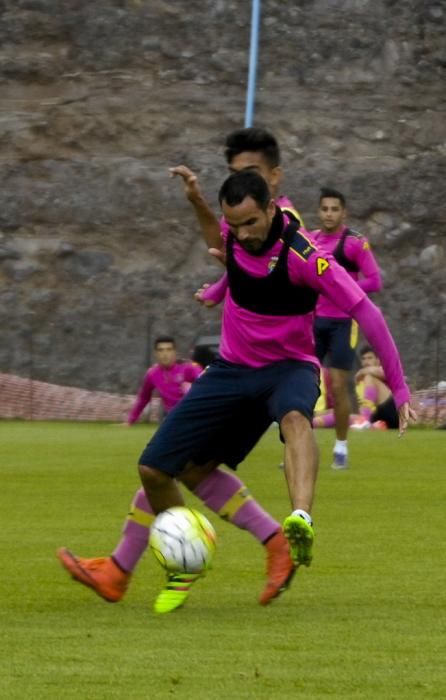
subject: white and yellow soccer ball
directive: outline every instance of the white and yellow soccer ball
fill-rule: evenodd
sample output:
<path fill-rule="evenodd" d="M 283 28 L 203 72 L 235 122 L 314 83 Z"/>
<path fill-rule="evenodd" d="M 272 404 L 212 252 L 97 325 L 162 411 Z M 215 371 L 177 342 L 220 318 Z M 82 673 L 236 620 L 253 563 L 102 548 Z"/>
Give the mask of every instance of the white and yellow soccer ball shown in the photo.
<path fill-rule="evenodd" d="M 216 532 L 209 520 L 197 510 L 182 506 L 176 506 L 161 512 L 155 519 L 151 527 L 149 544 L 151 550 L 158 561 L 168 572 L 198 573 L 208 568 L 212 560 L 216 546 Z"/>

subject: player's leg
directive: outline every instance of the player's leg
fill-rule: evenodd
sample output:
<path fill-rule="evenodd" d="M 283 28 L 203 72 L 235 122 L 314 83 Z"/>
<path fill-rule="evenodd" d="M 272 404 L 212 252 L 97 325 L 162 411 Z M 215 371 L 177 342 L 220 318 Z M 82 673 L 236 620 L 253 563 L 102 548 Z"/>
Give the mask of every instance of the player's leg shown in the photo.
<path fill-rule="evenodd" d="M 332 467 L 337 469 L 346 468 L 348 465 L 348 446 L 347 441 L 351 410 L 351 403 L 348 386 L 349 372 L 338 368 L 330 367 L 331 385 L 334 405 L 333 408 L 335 420 L 335 428 L 336 440 L 333 451 L 333 462 Z"/>
<path fill-rule="evenodd" d="M 173 505 L 178 505 L 180 496 L 176 479 L 181 479 L 191 461 L 202 464 L 212 461 L 208 459 L 213 449 L 218 449 L 223 435 L 226 441 L 231 441 L 227 429 L 237 408 L 243 400 L 243 382 L 238 369 L 221 362 L 216 362 L 194 383 L 190 391 L 168 416 L 160 428 L 146 447 L 139 461 L 139 471 L 146 494 L 155 513 L 160 512 Z M 191 586 L 200 575 L 190 576 L 179 572 L 169 574 L 166 586 L 157 597 L 154 608 L 156 612 L 163 613 L 169 612 L 184 604 Z M 211 464 L 213 469 L 217 466 L 217 460 Z"/>
<path fill-rule="evenodd" d="M 335 424 L 335 418 L 333 409 L 329 409 L 315 415 L 313 419 L 312 424 L 314 428 L 333 428 Z"/>
<path fill-rule="evenodd" d="M 155 517 L 152 509 L 146 497 L 145 491 L 141 488 L 136 493 L 128 516 L 125 522 L 122 536 L 112 555 L 107 557 L 87 558 L 78 557 L 66 548 L 59 549 L 57 555 L 64 568 L 69 572 L 73 579 L 90 588 L 107 602 L 117 602 L 122 599 L 128 589 L 133 571 L 142 556 L 147 549 L 151 525 Z M 188 575 L 181 574 L 169 576 L 169 609 L 173 609 L 184 603 L 193 584 L 200 576 L 192 574 Z M 162 609 L 161 612 L 170 611 Z M 163 607 L 160 601 L 159 606 Z"/>
<path fill-rule="evenodd" d="M 155 516 L 142 487 L 135 494 L 127 517 L 124 524 L 122 535 L 118 544 L 111 556 L 106 557 L 84 558 L 78 557 L 66 548 L 59 549 L 57 555 L 64 568 L 69 572 L 73 579 L 91 588 L 101 597 L 110 602 L 116 602 L 122 599 L 128 588 L 133 571 L 147 548 L 150 528 Z"/>
<path fill-rule="evenodd" d="M 312 558 L 312 548 L 314 535 L 311 514 L 319 461 L 318 449 L 311 426 L 307 418 L 297 411 L 291 411 L 284 416 L 280 423 L 282 435 L 285 442 L 285 471 L 293 513 L 284 521 L 284 531 L 290 542 L 292 555 L 297 564 L 310 565 Z"/>
<path fill-rule="evenodd" d="M 295 570 L 290 554 L 288 543 L 283 534 L 279 523 L 267 513 L 253 497 L 247 487 L 236 475 L 220 468 L 204 475 L 202 468 L 195 466 L 182 473 L 182 480 L 209 508 L 223 519 L 251 533 L 255 539 L 265 547 L 267 561 L 266 570 L 267 582 L 258 600 L 261 604 L 266 605 L 283 592 L 289 586 Z M 231 440 L 229 445 L 223 434 L 221 444 L 224 448 L 218 452 L 218 461 L 227 465 L 234 470 L 252 450 L 271 422 L 268 411 L 260 404 L 248 404 L 240 415 L 235 414 L 230 428 Z"/>
<path fill-rule="evenodd" d="M 378 389 L 375 380 L 375 378 L 370 375 L 365 375 L 356 386 L 356 392 L 359 405 L 359 416 L 354 416 L 354 421 L 350 420 L 350 427 L 361 430 L 370 428 L 371 422 L 371 416 L 377 405 L 378 401 Z"/>
<path fill-rule="evenodd" d="M 227 440 L 223 440 L 225 447 L 219 458 L 200 465 L 190 463 L 180 477 L 183 482 L 208 507 L 221 517 L 234 525 L 251 533 L 266 549 L 268 564 L 268 583 L 259 600 L 264 604 L 284 590 L 294 568 L 288 552 L 288 545 L 281 532 L 280 526 L 254 499 L 245 486 L 238 478 L 222 469 L 216 469 L 220 463 L 226 463 L 233 468 L 246 457 L 270 424 L 270 419 L 266 411 L 255 408 L 233 417 L 233 425 L 228 430 L 231 437 L 231 448 L 228 452 Z M 111 555 L 107 557 L 80 558 L 65 548 L 58 550 L 58 557 L 65 568 L 75 580 L 89 587 L 106 600 L 117 601 L 122 598 L 130 582 L 131 575 L 147 548 L 151 524 L 155 517 L 143 487 L 136 492 L 123 528 L 121 539 Z"/>
<path fill-rule="evenodd" d="M 381 403 L 379 403 L 371 417 L 372 426 L 376 429 L 399 429 L 399 415 L 392 395 L 390 394 L 386 400 Z"/>
<path fill-rule="evenodd" d="M 347 442 L 351 410 L 351 402 L 348 383 L 350 374 L 355 358 L 355 350 L 358 340 L 358 328 L 356 322 L 349 319 L 332 320 L 332 330 L 330 346 L 330 354 L 329 367 L 334 407 L 336 440 L 333 451 L 333 458 L 332 469 L 344 469 L 348 467 L 348 446 Z"/>
<path fill-rule="evenodd" d="M 285 473 L 293 512 L 284 522 L 284 531 L 290 543 L 292 555 L 297 565 L 302 564 L 308 566 L 312 559 L 313 530 L 311 514 L 318 469 L 318 451 L 312 428 L 313 410 L 319 394 L 319 377 L 315 367 L 307 363 L 289 362 L 278 368 L 269 401 L 270 410 L 280 426 L 281 436 L 285 444 Z"/>

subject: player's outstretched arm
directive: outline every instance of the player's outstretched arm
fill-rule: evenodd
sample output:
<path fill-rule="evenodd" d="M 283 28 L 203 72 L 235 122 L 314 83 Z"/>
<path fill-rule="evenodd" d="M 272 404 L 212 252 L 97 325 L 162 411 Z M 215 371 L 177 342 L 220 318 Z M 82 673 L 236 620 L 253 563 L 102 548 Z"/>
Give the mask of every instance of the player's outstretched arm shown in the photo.
<path fill-rule="evenodd" d="M 206 243 L 210 247 L 221 248 L 223 244 L 221 235 L 219 222 L 217 218 L 204 197 L 199 186 L 197 175 L 184 164 L 169 168 L 171 177 L 180 176 L 183 181 L 185 195 L 193 207 L 200 227 L 201 232 Z"/>
<path fill-rule="evenodd" d="M 218 281 L 211 285 L 207 284 L 203 284 L 201 288 L 194 295 L 196 300 L 209 307 L 213 306 L 222 302 L 225 296 L 228 286 L 228 278 L 226 272 Z"/>
<path fill-rule="evenodd" d="M 128 414 L 127 423 L 132 425 L 138 420 L 146 405 L 150 402 L 154 388 L 151 378 L 150 369 L 146 374 L 139 390 L 135 401 Z"/>

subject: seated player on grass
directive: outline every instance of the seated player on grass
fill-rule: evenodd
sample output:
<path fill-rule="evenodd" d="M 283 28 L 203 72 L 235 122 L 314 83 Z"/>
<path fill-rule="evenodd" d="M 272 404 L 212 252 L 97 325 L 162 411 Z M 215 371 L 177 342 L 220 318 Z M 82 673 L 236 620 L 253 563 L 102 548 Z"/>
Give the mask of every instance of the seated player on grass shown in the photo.
<path fill-rule="evenodd" d="M 398 428 L 398 412 L 391 392 L 385 380 L 384 372 L 377 356 L 370 346 L 366 345 L 361 348 L 360 355 L 362 368 L 355 374 L 357 400 L 359 405 L 359 414 L 351 414 L 350 419 L 350 427 L 357 430 L 372 429 L 379 430 L 394 429 Z M 314 428 L 332 428 L 335 424 L 334 410 L 328 407 L 318 412 L 316 408 L 313 424 Z M 324 399 L 324 391 L 322 385 L 320 400 Z"/>

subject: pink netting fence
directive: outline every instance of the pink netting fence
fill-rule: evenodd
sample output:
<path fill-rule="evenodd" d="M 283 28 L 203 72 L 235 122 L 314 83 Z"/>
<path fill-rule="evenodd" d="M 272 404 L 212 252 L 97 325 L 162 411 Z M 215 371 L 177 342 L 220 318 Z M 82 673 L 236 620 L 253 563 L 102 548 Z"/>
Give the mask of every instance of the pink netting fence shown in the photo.
<path fill-rule="evenodd" d="M 130 408 L 135 398 L 133 395 L 120 395 L 104 392 L 90 391 L 73 387 L 55 385 L 12 375 L 0 373 L 0 417 L 34 420 L 110 421 L 115 422 L 125 421 Z"/>
<path fill-rule="evenodd" d="M 129 411 L 136 397 L 130 394 L 122 395 L 104 392 L 86 390 L 73 387 L 55 385 L 13 375 L 0 373 L 0 418 L 35 420 L 57 420 L 122 422 L 126 420 Z M 446 388 L 434 387 L 414 392 L 413 403 L 418 413 L 420 423 L 434 426 L 446 424 Z M 160 399 L 154 396 L 148 411 L 142 419 L 157 423 L 160 417 Z"/>

